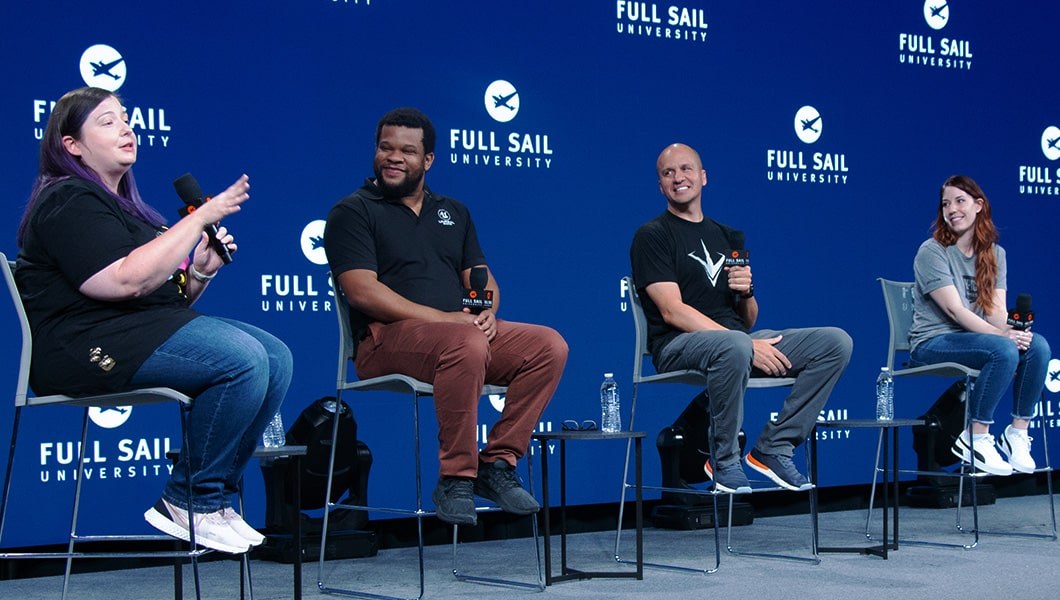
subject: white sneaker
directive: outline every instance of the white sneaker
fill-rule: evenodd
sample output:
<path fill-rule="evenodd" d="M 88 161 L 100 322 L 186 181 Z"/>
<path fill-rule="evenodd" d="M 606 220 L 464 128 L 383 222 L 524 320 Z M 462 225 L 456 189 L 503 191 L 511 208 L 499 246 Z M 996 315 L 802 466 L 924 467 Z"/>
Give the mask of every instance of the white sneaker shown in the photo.
<path fill-rule="evenodd" d="M 1028 435 L 1027 430 L 1015 428 L 1009 425 L 1005 430 L 998 442 L 1001 450 L 1006 456 L 1014 470 L 1024 473 L 1034 473 L 1036 469 L 1036 464 L 1030 452 L 1032 438 Z"/>
<path fill-rule="evenodd" d="M 1013 471 L 1013 467 L 1001 457 L 997 450 L 993 436 L 989 434 L 975 434 L 972 438 L 972 444 L 968 440 L 969 433 L 966 429 L 957 439 L 951 449 L 952 453 L 958 457 L 966 464 L 973 464 L 972 456 L 974 452 L 974 465 L 977 470 L 996 475 L 1010 475 Z"/>
<path fill-rule="evenodd" d="M 245 521 L 232 507 L 227 507 L 219 511 L 222 517 L 232 529 L 247 541 L 252 546 L 257 546 L 264 542 L 265 536 L 260 533 L 248 524 Z"/>
<path fill-rule="evenodd" d="M 198 545 L 227 553 L 240 554 L 248 551 L 251 544 L 228 525 L 219 511 L 212 513 L 194 513 L 196 541 Z M 171 536 L 186 541 L 190 541 L 188 511 L 173 506 L 164 499 L 160 499 L 153 507 L 144 513 L 145 520 L 154 527 Z"/>

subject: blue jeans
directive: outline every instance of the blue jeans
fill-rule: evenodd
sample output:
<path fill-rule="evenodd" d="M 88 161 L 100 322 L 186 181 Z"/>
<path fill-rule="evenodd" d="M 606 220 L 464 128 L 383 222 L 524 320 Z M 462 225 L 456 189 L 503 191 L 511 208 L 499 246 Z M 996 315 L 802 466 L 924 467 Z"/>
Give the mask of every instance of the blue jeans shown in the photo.
<path fill-rule="evenodd" d="M 237 321 L 200 315 L 182 327 L 154 351 L 129 382 L 132 387 L 170 387 L 194 398 L 187 423 L 190 448 L 184 447 L 162 494 L 167 502 L 188 510 L 186 464 L 190 463 L 193 495 L 191 510 L 197 513 L 210 513 L 230 506 L 230 495 L 238 490 L 242 473 L 257 446 L 262 433 L 282 403 L 292 377 L 292 355 L 284 343 L 265 331 Z"/>
<path fill-rule="evenodd" d="M 993 424 L 995 410 L 1010 383 L 1013 384 L 1013 418 L 1030 419 L 1035 415 L 1035 408 L 1043 389 L 1051 350 L 1045 338 L 1035 332 L 1028 350 L 1020 352 L 1011 340 L 1003 336 L 968 332 L 958 332 L 938 335 L 920 343 L 910 354 L 912 366 L 943 362 L 955 362 L 981 371 L 979 377 L 975 380 L 970 396 L 969 415 L 973 421 L 985 424 Z"/>

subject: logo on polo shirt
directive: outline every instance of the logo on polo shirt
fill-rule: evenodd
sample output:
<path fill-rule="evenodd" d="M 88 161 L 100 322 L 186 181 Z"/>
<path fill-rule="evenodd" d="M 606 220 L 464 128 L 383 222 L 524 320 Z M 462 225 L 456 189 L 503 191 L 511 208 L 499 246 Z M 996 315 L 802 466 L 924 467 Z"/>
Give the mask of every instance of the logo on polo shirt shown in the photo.
<path fill-rule="evenodd" d="M 443 209 L 438 209 L 437 213 L 438 219 L 439 217 L 438 223 L 442 225 L 449 226 L 455 225 L 455 222 L 451 220 L 450 214 L 447 210 Z"/>

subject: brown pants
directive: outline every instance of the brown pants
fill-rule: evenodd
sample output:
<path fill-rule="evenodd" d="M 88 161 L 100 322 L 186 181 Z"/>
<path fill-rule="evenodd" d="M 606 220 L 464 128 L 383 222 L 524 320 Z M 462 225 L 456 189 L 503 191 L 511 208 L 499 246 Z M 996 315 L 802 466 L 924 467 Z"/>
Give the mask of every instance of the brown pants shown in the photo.
<path fill-rule="evenodd" d="M 567 344 L 557 332 L 548 327 L 497 320 L 497 336 L 489 343 L 481 330 L 465 324 L 437 323 L 413 319 L 386 324 L 371 323 L 366 339 L 359 341 L 355 361 L 358 376 L 364 379 L 398 372 L 433 384 L 435 389 L 434 401 L 439 428 L 439 458 L 442 476 L 476 477 L 479 460 L 489 463 L 501 459 L 513 466 L 527 452 L 530 438 L 562 375 L 568 352 Z M 487 445 L 479 456 L 476 443 L 477 410 L 484 384 L 508 386 L 503 413 L 489 433 Z"/>

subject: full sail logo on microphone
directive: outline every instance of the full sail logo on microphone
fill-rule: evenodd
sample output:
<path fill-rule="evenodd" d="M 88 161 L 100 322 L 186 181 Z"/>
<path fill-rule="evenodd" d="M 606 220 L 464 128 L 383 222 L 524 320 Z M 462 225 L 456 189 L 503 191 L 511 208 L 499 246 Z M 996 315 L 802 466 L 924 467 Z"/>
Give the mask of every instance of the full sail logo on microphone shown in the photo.
<path fill-rule="evenodd" d="M 464 291 L 461 301 L 462 307 L 469 310 L 473 314 L 478 314 L 493 307 L 493 290 L 486 289 L 488 282 L 488 272 L 486 267 L 476 266 L 471 269 L 470 278 L 470 287 Z"/>

